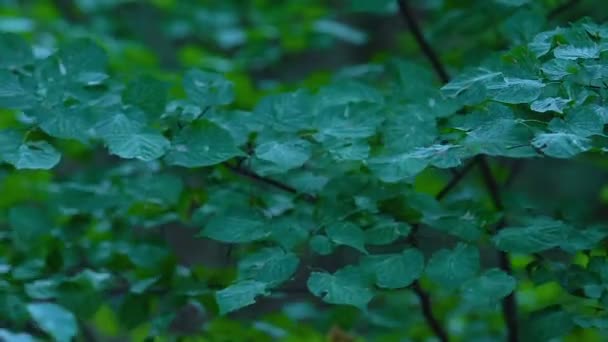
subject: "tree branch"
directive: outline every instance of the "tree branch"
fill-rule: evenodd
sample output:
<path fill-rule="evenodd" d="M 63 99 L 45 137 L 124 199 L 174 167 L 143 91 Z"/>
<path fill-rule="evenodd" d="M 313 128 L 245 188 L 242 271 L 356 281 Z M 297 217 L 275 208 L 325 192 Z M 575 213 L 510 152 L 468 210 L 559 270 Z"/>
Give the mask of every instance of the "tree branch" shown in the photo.
<path fill-rule="evenodd" d="M 449 83 L 449 76 L 444 66 L 435 52 L 424 36 L 416 19 L 413 11 L 409 7 L 406 0 L 398 0 L 399 10 L 401 15 L 409 27 L 418 45 L 419 45 L 426 57 L 431 63 L 433 68 L 443 83 Z"/>
<path fill-rule="evenodd" d="M 441 323 L 434 315 L 432 311 L 432 307 L 430 295 L 425 291 L 421 287 L 417 279 L 412 286 L 414 291 L 419 299 L 422 309 L 423 314 L 428 324 L 431 328 L 439 340 L 443 342 L 448 342 L 449 338 Z"/>
<path fill-rule="evenodd" d="M 507 340 L 510 342 L 519 342 L 517 302 L 514 290 L 502 300 L 502 309 L 505 322 L 507 329 Z M 497 210 L 504 211 L 504 206 L 500 194 L 499 186 L 492 172 L 486 159 L 480 159 L 479 165 L 482 173 L 482 177 L 492 199 L 492 201 Z M 508 253 L 500 250 L 498 254 L 499 262 L 499 267 L 508 274 L 512 274 L 511 262 Z M 506 223 L 504 216 L 498 224 L 495 231 L 498 231 L 504 227 Z"/>
<path fill-rule="evenodd" d="M 422 51 L 426 57 L 431 63 L 436 74 L 443 83 L 448 83 L 450 78 L 445 68 L 434 50 L 425 38 L 418 24 L 412 11 L 405 0 L 398 0 L 400 13 L 408 25 Z M 460 173 L 455 174 L 454 179 L 448 183 L 444 189 L 437 194 L 438 199 L 443 198 L 464 176 L 469 171 L 471 166 L 475 164 L 479 164 L 483 175 L 485 185 L 497 210 L 504 211 L 504 206 L 500 194 L 500 188 L 489 167 L 487 160 L 483 155 L 479 155 L 472 160 Z M 519 342 L 517 315 L 517 304 L 514 291 L 502 301 L 502 306 L 504 318 L 507 328 L 508 341 L 512 342 Z M 513 273 L 512 272 L 508 253 L 499 251 L 499 264 L 501 269 L 509 274 Z M 431 310 L 423 307 L 428 324 L 432 326 L 439 339 L 442 330 L 436 331 L 434 325 L 439 323 L 434 319 Z M 427 304 L 430 306 L 430 297 L 425 299 L 429 301 Z M 424 298 L 420 298 L 422 303 Z"/>
<path fill-rule="evenodd" d="M 289 193 L 300 196 L 305 200 L 310 203 L 314 203 L 317 201 L 317 197 L 311 194 L 305 193 L 300 192 L 295 188 L 287 184 L 271 178 L 259 175 L 252 171 L 241 166 L 232 165 L 228 163 L 222 164 L 229 170 L 235 174 L 245 177 L 255 181 L 275 188 L 283 191 Z"/>

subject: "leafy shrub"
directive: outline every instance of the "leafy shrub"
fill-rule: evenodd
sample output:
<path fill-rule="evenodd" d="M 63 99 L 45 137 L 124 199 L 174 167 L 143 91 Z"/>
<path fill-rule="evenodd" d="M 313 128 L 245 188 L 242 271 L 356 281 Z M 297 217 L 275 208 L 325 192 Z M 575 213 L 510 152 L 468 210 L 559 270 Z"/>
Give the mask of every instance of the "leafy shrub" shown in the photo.
<path fill-rule="evenodd" d="M 573 24 L 558 26 L 559 20 L 577 1 L 479 1 L 429 1 L 415 13 L 407 1 L 352 1 L 349 8 L 368 18 L 402 17 L 411 30 L 397 40 L 398 52 L 373 56 L 374 61 L 297 82 L 286 80 L 297 72 L 280 70 L 296 54 L 317 53 L 326 56 L 340 41 L 369 48 L 374 35 L 339 21 L 340 10 L 315 0 L 306 9 L 294 2 L 254 1 L 246 11 L 236 2 L 200 4 L 155 1 L 150 4 L 118 1 L 7 5 L 0 37 L 0 209 L 3 226 L 0 237 L 0 338 L 11 342 L 39 339 L 96 341 L 111 338 L 198 341 L 336 340 L 481 340 L 538 341 L 581 338 L 587 341 L 605 340 L 608 271 L 605 247 L 606 154 L 608 27 L 591 19 L 567 18 Z M 140 18 L 157 18 L 162 27 L 132 27 Z M 61 10 L 69 24 L 52 14 Z M 433 28 L 424 32 L 419 20 Z M 411 54 L 419 46 L 423 54 Z"/>

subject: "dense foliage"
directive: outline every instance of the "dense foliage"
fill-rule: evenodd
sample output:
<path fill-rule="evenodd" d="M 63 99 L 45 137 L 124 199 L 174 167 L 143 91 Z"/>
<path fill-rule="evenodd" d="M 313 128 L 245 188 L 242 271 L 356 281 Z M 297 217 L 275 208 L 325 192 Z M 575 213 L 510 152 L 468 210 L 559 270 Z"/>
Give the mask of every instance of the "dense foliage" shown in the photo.
<path fill-rule="evenodd" d="M 608 25 L 603 24 L 608 7 L 603 1 L 509 0 L 196 1 L 154 0 L 0 1 L 0 340 L 5 341 L 364 341 L 545 341 L 608 340 L 607 172 L 608 74 Z"/>

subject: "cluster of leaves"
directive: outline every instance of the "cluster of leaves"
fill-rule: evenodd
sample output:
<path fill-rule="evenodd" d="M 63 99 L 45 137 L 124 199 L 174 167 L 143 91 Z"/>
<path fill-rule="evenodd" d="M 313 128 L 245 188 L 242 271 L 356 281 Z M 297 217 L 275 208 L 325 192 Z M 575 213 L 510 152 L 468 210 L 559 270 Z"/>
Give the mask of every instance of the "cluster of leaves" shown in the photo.
<path fill-rule="evenodd" d="M 608 270 L 604 243 L 608 228 L 590 206 L 573 213 L 573 203 L 557 206 L 508 189 L 522 164 L 565 159 L 584 161 L 601 170 L 608 147 L 603 127 L 608 123 L 608 26 L 587 20 L 541 32 L 546 22 L 530 23 L 521 32 L 508 34 L 509 50 L 480 60 L 453 64 L 468 66 L 441 87 L 433 72 L 446 79 L 448 75 L 431 51 L 427 53 L 436 70 L 400 58 L 346 70 L 315 90 L 301 89 L 266 95 L 251 108 L 240 107 L 238 85 L 218 72 L 192 67 L 176 78 L 112 67 L 108 49 L 92 39 L 68 39 L 55 48 L 15 33 L 0 33 L 0 209 L 0 339 L 30 341 L 47 336 L 59 342 L 132 332 L 131 338 L 201 335 L 203 340 L 321 339 L 324 334 L 298 327 L 297 321 L 330 320 L 347 311 L 340 323 L 357 329 L 362 324 L 374 326 L 370 335 L 391 341 L 402 337 L 476 340 L 495 338 L 546 340 L 569 335 L 601 340 L 605 338 Z M 246 327 L 230 318 L 287 296 L 279 313 Z M 512 18 L 535 18 L 544 7 L 529 1 L 495 0 L 503 8 L 517 8 Z M 398 7 L 416 32 L 406 1 L 371 7 L 367 1 L 353 1 L 354 10 L 390 12 Z M 315 30 L 355 40 L 357 33 L 320 18 L 311 10 Z M 212 16 L 211 10 L 191 11 L 191 3 L 172 7 L 191 24 Z M 212 35 L 233 43 L 245 33 L 236 30 Z M 91 14 L 105 10 L 83 0 Z M 289 41 L 291 31 L 271 31 Z M 429 1 L 428 9 L 453 6 Z M 265 11 L 256 9 L 251 18 L 265 17 Z M 335 305 L 333 310 L 320 306 L 319 301 Z M 303 302 L 289 299 L 295 294 L 303 295 Z M 234 14 L 223 19 L 235 26 Z M 429 47 L 423 37 L 417 37 L 419 44 Z M 107 1 L 108 9 L 122 1 Z"/>

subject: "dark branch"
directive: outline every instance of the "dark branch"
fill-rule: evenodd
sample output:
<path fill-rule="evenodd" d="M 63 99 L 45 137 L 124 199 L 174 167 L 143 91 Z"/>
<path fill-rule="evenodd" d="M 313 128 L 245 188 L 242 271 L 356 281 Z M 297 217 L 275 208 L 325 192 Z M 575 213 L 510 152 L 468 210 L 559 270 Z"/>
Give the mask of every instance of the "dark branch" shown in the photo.
<path fill-rule="evenodd" d="M 443 199 L 451 190 L 457 186 L 460 182 L 468 173 L 477 162 L 477 159 L 472 159 L 460 170 L 455 172 L 454 175 L 450 181 L 436 194 L 435 199 L 439 200 Z"/>
<path fill-rule="evenodd" d="M 487 161 L 484 157 L 480 155 L 475 159 L 478 159 L 480 168 L 485 185 L 489 192 L 493 203 L 496 209 L 500 211 L 504 211 L 504 208 L 500 194 L 499 186 L 491 170 Z"/>
<path fill-rule="evenodd" d="M 406 0 L 398 0 L 399 10 L 401 15 L 409 27 L 417 43 L 420 47 L 427 58 L 431 63 L 433 68 L 443 83 L 449 82 L 449 76 L 438 56 L 433 49 L 424 36 L 413 12 L 409 7 Z"/>
<path fill-rule="evenodd" d="M 515 292 L 514 290 L 502 300 L 502 307 L 503 315 L 507 329 L 507 340 L 510 342 L 519 342 L 517 303 Z M 493 203 L 497 210 L 502 211 L 505 209 L 501 199 L 499 186 L 494 176 L 486 159 L 480 159 L 479 164 L 484 182 L 491 196 Z M 503 251 L 499 251 L 498 255 L 499 261 L 499 267 L 508 274 L 512 274 L 512 270 L 509 255 Z M 504 227 L 506 223 L 504 216 L 496 227 L 496 231 L 498 231 Z"/>
<path fill-rule="evenodd" d="M 235 166 L 228 163 L 222 164 L 232 172 L 239 175 L 253 180 L 260 183 L 265 184 L 283 191 L 289 193 L 300 196 L 305 200 L 310 203 L 314 203 L 318 200 L 316 196 L 298 191 L 297 189 L 287 184 L 271 178 L 259 175 L 252 171 L 241 166 Z"/>
<path fill-rule="evenodd" d="M 415 281 L 412 286 L 413 289 L 419 299 L 423 314 L 427 322 L 439 340 L 443 342 L 448 342 L 449 340 L 448 336 L 441 323 L 437 320 L 432 311 L 431 299 L 428 293 L 422 289 L 418 281 Z"/>
<path fill-rule="evenodd" d="M 485 185 L 497 210 L 504 211 L 504 206 L 500 194 L 500 188 L 489 167 L 487 160 L 483 155 L 479 155 L 467 164 L 461 172 L 455 174 L 454 178 L 437 194 L 437 198 L 441 199 L 453 188 L 458 184 L 471 168 L 472 165 L 479 164 L 480 166 Z M 449 82 L 450 78 L 445 68 L 434 50 L 425 38 L 415 18 L 414 14 L 409 7 L 406 0 L 398 0 L 399 9 L 401 15 L 405 20 L 410 28 L 418 44 L 428 60 L 430 61 L 437 75 L 443 83 Z M 512 342 L 518 342 L 517 304 L 514 291 L 503 300 L 502 306 L 504 318 L 507 328 L 508 341 Z M 422 294 L 416 291 L 423 305 L 423 311 L 428 323 L 433 329 L 440 339 L 447 339 L 447 335 L 441 336 L 446 333 L 433 315 L 430 305 L 430 298 L 423 292 Z M 500 268 L 509 274 L 512 272 L 508 254 L 501 251 L 499 255 Z M 414 231 L 419 227 L 415 226 Z M 412 241 L 416 242 L 412 236 Z M 441 329 L 436 330 L 437 326 Z"/>
<path fill-rule="evenodd" d="M 552 10 L 547 15 L 548 19 L 553 19 L 569 9 L 580 2 L 580 0 L 569 0 L 562 4 L 562 5 L 558 6 Z"/>

